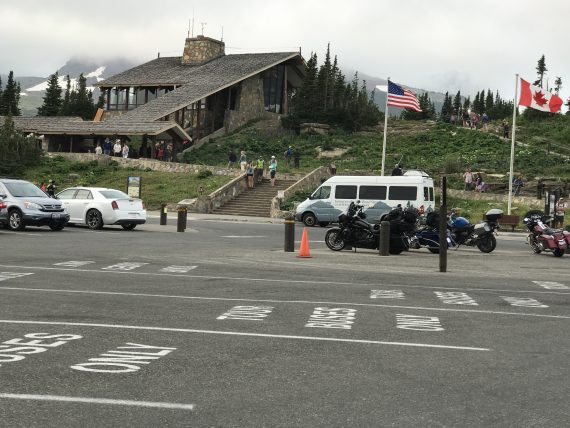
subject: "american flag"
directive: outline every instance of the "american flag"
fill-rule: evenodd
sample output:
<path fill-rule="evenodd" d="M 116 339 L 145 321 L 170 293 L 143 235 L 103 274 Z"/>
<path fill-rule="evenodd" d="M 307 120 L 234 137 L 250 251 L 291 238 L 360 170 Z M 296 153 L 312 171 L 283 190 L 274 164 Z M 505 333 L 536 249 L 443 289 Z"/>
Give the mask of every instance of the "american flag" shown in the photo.
<path fill-rule="evenodd" d="M 422 111 L 420 107 L 419 102 L 414 93 L 407 89 L 405 89 L 398 85 L 388 81 L 388 106 L 394 106 L 398 107 L 407 108 L 420 112 Z"/>

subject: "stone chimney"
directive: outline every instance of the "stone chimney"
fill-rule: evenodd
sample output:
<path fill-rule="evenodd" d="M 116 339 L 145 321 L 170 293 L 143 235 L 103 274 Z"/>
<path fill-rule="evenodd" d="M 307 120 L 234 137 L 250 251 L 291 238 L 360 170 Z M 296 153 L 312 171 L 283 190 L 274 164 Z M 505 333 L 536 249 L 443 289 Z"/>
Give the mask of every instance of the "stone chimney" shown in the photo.
<path fill-rule="evenodd" d="M 196 38 L 186 38 L 182 61 L 182 65 L 199 65 L 225 55 L 225 43 L 199 34 Z"/>

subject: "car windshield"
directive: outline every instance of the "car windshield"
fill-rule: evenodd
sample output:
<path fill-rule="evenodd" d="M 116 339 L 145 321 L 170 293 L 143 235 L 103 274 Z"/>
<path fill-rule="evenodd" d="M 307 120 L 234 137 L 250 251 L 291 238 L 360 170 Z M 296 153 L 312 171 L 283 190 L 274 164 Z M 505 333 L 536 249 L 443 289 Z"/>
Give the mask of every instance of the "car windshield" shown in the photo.
<path fill-rule="evenodd" d="M 28 182 L 4 182 L 4 184 L 10 193 L 15 197 L 48 197 L 43 191 L 33 184 Z"/>
<path fill-rule="evenodd" d="M 109 199 L 130 199 L 130 197 L 126 194 L 120 191 L 116 190 L 103 190 L 99 192 L 102 195 L 106 198 Z"/>

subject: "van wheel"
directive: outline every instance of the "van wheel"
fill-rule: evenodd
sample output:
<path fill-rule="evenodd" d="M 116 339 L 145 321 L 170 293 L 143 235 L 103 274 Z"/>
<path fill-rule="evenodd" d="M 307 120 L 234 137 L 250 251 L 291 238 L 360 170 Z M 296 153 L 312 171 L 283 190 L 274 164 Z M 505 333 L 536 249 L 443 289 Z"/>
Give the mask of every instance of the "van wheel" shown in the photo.
<path fill-rule="evenodd" d="M 306 213 L 302 218 L 304 224 L 309 227 L 313 227 L 317 223 L 315 215 L 312 213 Z"/>

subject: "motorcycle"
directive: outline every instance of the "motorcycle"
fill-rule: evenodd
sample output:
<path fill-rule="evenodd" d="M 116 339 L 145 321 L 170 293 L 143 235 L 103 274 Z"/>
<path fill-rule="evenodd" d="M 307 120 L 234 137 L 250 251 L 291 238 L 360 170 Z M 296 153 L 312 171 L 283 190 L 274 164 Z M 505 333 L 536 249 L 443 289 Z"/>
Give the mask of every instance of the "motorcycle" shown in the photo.
<path fill-rule="evenodd" d="M 459 247 L 460 245 L 471 246 L 476 246 L 482 253 L 491 253 L 496 247 L 496 242 L 495 233 L 500 228 L 499 221 L 502 216 L 503 211 L 499 209 L 491 209 L 485 213 L 485 220 L 476 224 L 472 224 L 466 219 L 457 215 L 453 210 L 448 221 L 448 228 L 453 246 Z"/>
<path fill-rule="evenodd" d="M 410 247 L 415 249 L 426 248 L 432 253 L 437 254 L 439 253 L 439 210 L 430 212 L 424 217 L 425 221 L 424 223 L 420 223 L 421 225 L 415 232 L 411 239 Z M 448 249 L 452 244 L 452 239 L 449 230 L 447 230 L 447 241 Z"/>
<path fill-rule="evenodd" d="M 560 229 L 556 229 L 549 227 L 552 220 L 552 216 L 547 216 L 541 211 L 536 210 L 527 212 L 524 217 L 523 222 L 527 227 L 530 233 L 527 237 L 527 241 L 535 255 L 544 252 L 552 252 L 555 257 L 562 257 L 567 247 L 570 246 L 570 232 Z"/>
<path fill-rule="evenodd" d="M 325 242 L 328 248 L 334 251 L 340 251 L 347 246 L 358 248 L 379 249 L 380 224 L 371 224 L 365 221 L 366 215 L 363 211 L 363 206 L 351 201 L 346 214 L 340 214 L 338 218 L 339 227 L 331 228 L 327 233 L 325 237 Z M 417 210 L 413 209 L 409 209 L 403 210 L 399 207 L 384 215 L 381 220 L 385 220 L 390 222 L 390 241 L 389 250 L 390 254 L 399 254 L 409 248 L 409 240 L 408 236 L 411 230 L 415 230 L 415 224 L 417 220 Z"/>

